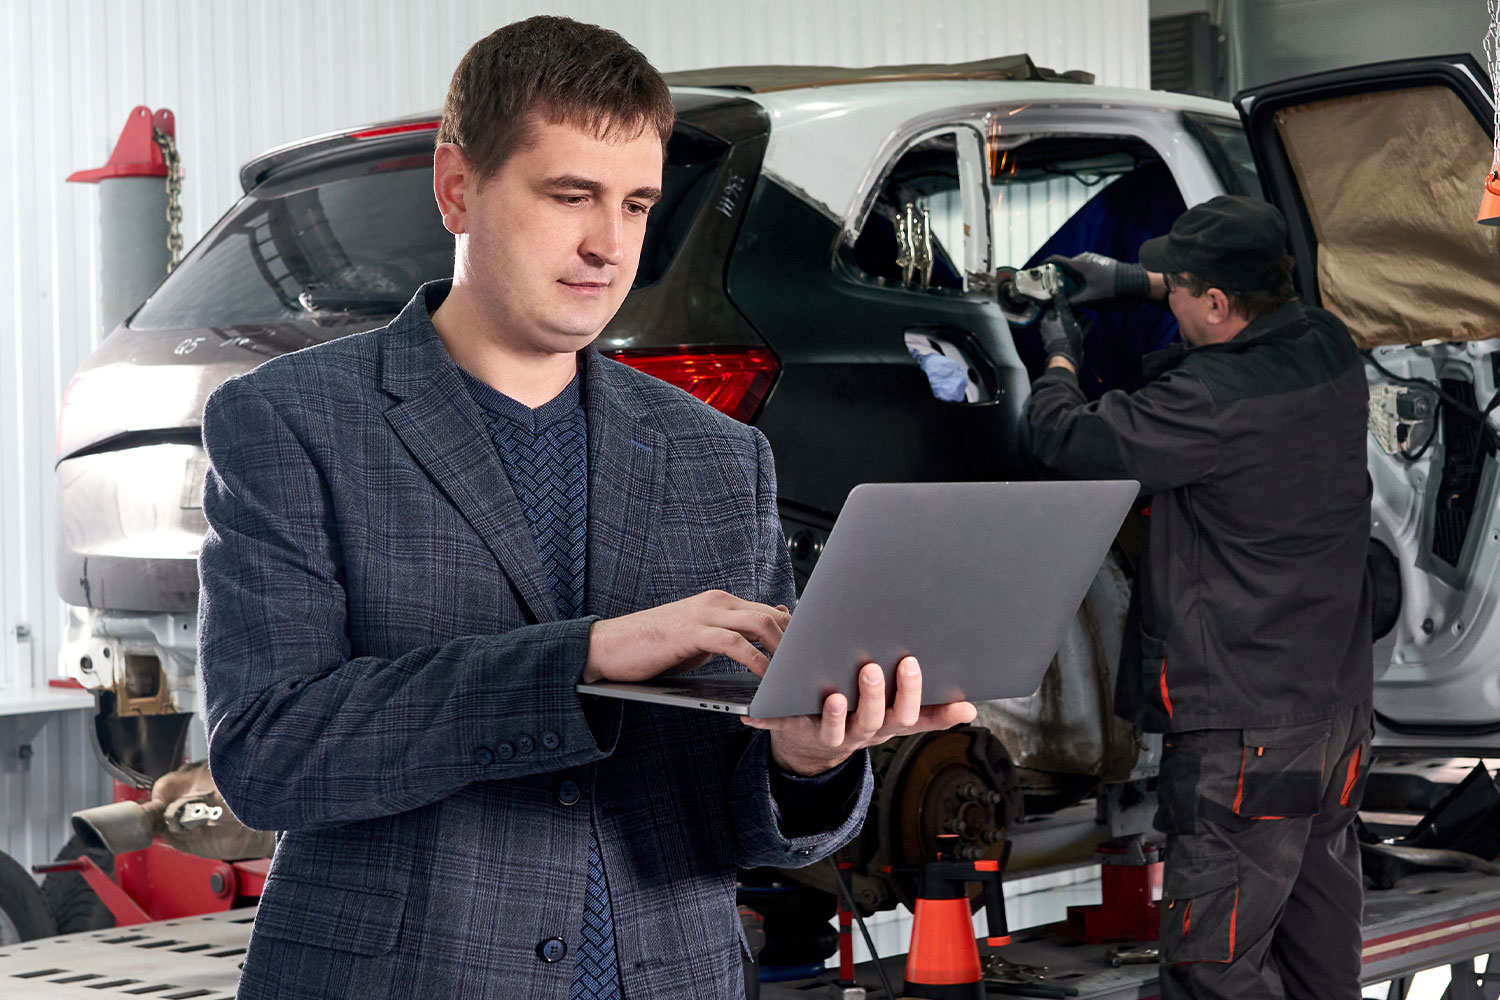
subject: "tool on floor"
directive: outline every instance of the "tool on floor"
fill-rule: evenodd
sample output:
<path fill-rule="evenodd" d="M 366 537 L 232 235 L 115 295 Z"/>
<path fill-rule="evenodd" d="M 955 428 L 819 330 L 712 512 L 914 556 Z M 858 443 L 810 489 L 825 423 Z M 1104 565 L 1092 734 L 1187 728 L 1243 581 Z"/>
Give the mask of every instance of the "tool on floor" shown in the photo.
<path fill-rule="evenodd" d="M 930 1000 L 981 1000 L 985 995 L 984 977 L 973 928 L 968 886 L 974 882 L 982 885 L 989 932 L 985 943 L 994 948 L 1010 943 L 1006 922 L 1001 866 L 998 860 L 963 861 L 951 860 L 949 852 L 957 848 L 959 838 L 953 833 L 938 836 L 938 860 L 916 866 L 918 887 L 914 910 L 914 922 L 906 969 L 905 996 Z"/>
<path fill-rule="evenodd" d="M 1109 950 L 1107 958 L 1109 965 L 1115 969 L 1127 965 L 1150 964 L 1157 964 L 1160 960 L 1160 953 L 1157 947 L 1134 945 L 1116 945 Z"/>
<path fill-rule="evenodd" d="M 995 953 L 986 958 L 984 975 L 987 982 L 994 983 L 1017 984 L 1033 983 L 1044 979 L 1048 970 L 1046 966 L 1037 966 L 1014 962 L 999 953 Z"/>

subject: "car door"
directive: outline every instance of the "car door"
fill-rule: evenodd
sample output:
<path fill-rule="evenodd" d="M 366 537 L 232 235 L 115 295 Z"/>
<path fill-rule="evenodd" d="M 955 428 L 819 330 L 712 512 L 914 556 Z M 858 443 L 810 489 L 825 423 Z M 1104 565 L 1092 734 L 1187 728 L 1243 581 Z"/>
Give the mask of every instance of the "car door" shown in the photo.
<path fill-rule="evenodd" d="M 1491 164 L 1493 108 L 1488 78 L 1467 55 L 1379 64 L 1305 77 L 1246 91 L 1236 97 L 1267 196 L 1285 212 L 1301 296 L 1343 318 L 1364 353 L 1371 389 L 1369 461 L 1372 484 L 1372 572 L 1377 606 L 1376 711 L 1383 746 L 1500 749 L 1500 590 L 1500 498 L 1497 494 L 1497 424 L 1490 416 L 1500 393 L 1500 251 L 1496 229 L 1475 223 L 1484 181 Z"/>
<path fill-rule="evenodd" d="M 757 185 L 726 277 L 730 298 L 764 337 L 782 364 L 777 383 L 756 422 L 776 452 L 781 506 L 799 585 L 811 570 L 822 541 L 851 488 L 862 482 L 1006 479 L 1016 468 L 1015 426 L 1028 383 L 995 300 L 982 134 L 963 122 L 914 128 L 887 158 L 875 163 L 866 216 L 855 240 L 841 241 L 836 223 L 794 191 L 765 178 Z"/>

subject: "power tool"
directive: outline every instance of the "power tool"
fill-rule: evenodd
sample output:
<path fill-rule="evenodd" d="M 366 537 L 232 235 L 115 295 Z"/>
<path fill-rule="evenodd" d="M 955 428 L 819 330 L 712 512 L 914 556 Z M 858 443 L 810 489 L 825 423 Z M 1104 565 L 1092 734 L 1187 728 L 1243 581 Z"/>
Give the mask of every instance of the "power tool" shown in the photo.
<path fill-rule="evenodd" d="M 1074 291 L 1065 273 L 1054 264 L 1045 264 L 1027 269 L 1001 268 L 997 273 L 997 298 L 1003 314 L 1012 325 L 1025 326 L 1034 322 L 1059 293 L 1066 295 Z"/>

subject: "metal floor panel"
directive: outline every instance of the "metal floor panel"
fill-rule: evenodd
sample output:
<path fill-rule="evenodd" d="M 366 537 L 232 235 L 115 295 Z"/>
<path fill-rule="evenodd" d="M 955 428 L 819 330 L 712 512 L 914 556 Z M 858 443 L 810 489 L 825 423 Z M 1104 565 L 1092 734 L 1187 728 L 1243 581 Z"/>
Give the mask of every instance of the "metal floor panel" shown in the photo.
<path fill-rule="evenodd" d="M 0 948 L 0 999 L 22 1000 L 233 1000 L 255 910 L 239 909 L 223 913 L 39 940 Z M 1363 981 L 1368 984 L 1500 950 L 1500 878 L 1466 873 L 1434 872 L 1405 878 L 1392 890 L 1366 893 Z M 1040 927 L 1016 932 L 1012 944 L 1001 950 L 1012 961 L 1050 967 L 1049 984 L 1077 989 L 1084 1000 L 1132 1000 L 1156 996 L 1155 968 L 1136 966 L 1112 969 L 1105 959 L 1106 947 L 1065 943 Z M 826 989 L 832 975 L 815 980 L 761 986 L 763 1000 L 802 998 Z M 894 984 L 902 982 L 905 956 L 888 956 L 885 961 Z M 873 968 L 861 967 L 859 981 L 874 984 Z"/>
<path fill-rule="evenodd" d="M 1403 878 L 1394 889 L 1365 893 L 1362 982 L 1366 986 L 1500 951 L 1500 878 L 1471 873 L 1435 871 Z M 1063 987 L 1082 1000 L 1150 1000 L 1159 996 L 1156 966 L 1133 965 L 1112 969 L 1107 960 L 1108 946 L 1070 943 L 1040 927 L 1014 932 L 1012 944 L 1000 949 L 979 948 L 982 957 L 997 950 L 1013 963 L 1048 967 L 1047 978 L 1037 986 Z M 832 971 L 816 979 L 761 985 L 761 1000 L 794 1000 L 823 995 L 837 975 Z M 885 998 L 872 964 L 857 966 L 857 982 L 867 987 L 870 1000 Z M 882 960 L 892 984 L 898 988 L 904 981 L 904 956 L 889 956 Z"/>
<path fill-rule="evenodd" d="M 253 908 L 31 941 L 0 948 L 0 998 L 14 1000 L 233 1000 L 255 913 Z"/>

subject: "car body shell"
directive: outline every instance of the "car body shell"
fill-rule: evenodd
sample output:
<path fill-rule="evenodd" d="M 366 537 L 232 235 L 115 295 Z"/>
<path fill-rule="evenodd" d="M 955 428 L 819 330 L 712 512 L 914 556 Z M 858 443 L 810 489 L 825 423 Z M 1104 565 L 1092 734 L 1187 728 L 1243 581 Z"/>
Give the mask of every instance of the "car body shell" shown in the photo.
<path fill-rule="evenodd" d="M 1016 136 L 1117 142 L 1161 164 L 1187 206 L 1236 187 L 1192 121 L 1239 127 L 1233 105 L 1170 94 L 1031 80 L 901 80 L 753 92 L 731 88 L 675 87 L 680 127 L 723 149 L 694 179 L 698 192 L 659 276 L 633 291 L 598 343 L 628 361 L 632 352 L 697 348 L 768 349 L 776 359 L 775 381 L 753 415 L 777 454 L 783 517 L 799 578 L 805 578 L 849 488 L 869 480 L 996 479 L 1024 475 L 1015 428 L 1030 376 L 1019 341 L 996 302 L 991 277 L 1002 253 L 993 181 L 996 154 L 1017 149 Z M 281 319 L 172 327 L 144 322 L 156 303 L 193 278 L 199 257 L 259 200 L 303 177 L 377 160 L 420 172 L 435 116 L 430 114 L 322 136 L 269 151 L 242 168 L 246 194 L 142 308 L 111 335 L 68 386 L 59 433 L 59 588 L 71 615 L 60 669 L 92 690 L 114 693 L 113 710 L 147 716 L 156 702 L 130 698 L 126 662 L 155 656 L 173 715 L 188 716 L 197 706 L 192 633 L 205 461 L 197 431 L 204 399 L 220 382 L 281 353 L 380 325 L 395 312 L 314 311 Z M 1500 573 L 1500 544 L 1465 562 L 1464 577 L 1432 570 L 1424 556 L 1438 448 L 1419 470 L 1372 446 L 1376 535 L 1396 555 L 1403 592 L 1399 620 L 1381 647 L 1381 666 L 1395 660 L 1376 705 L 1418 734 L 1386 733 L 1395 744 L 1476 748 L 1495 744 L 1500 725 L 1500 673 L 1490 667 L 1500 646 L 1493 582 Z M 1023 769 L 1099 782 L 1139 779 L 1153 772 L 1156 747 L 1111 714 L 1111 677 L 1131 579 L 1121 560 L 1103 567 L 1042 689 L 1032 698 L 986 705 L 983 720 Z M 950 259 L 957 287 L 919 288 L 862 274 L 851 262 L 905 156 L 934 142 L 952 154 L 963 251 Z M 915 331 L 972 359 L 977 400 L 937 400 L 903 339 Z M 1484 343 L 1388 351 L 1388 362 L 1412 373 L 1435 372 L 1455 352 L 1487 360 L 1493 347 Z M 1442 648 L 1424 627 L 1434 603 L 1442 605 Z M 1303 267 L 1304 295 L 1316 302 L 1316 274 Z M 1474 386 L 1493 392 L 1498 366 Z M 1487 465 L 1485 502 L 1493 495 L 1495 470 Z M 1273 90 L 1263 108 L 1297 95 Z M 1317 249 L 1301 241 L 1298 262 Z"/>

